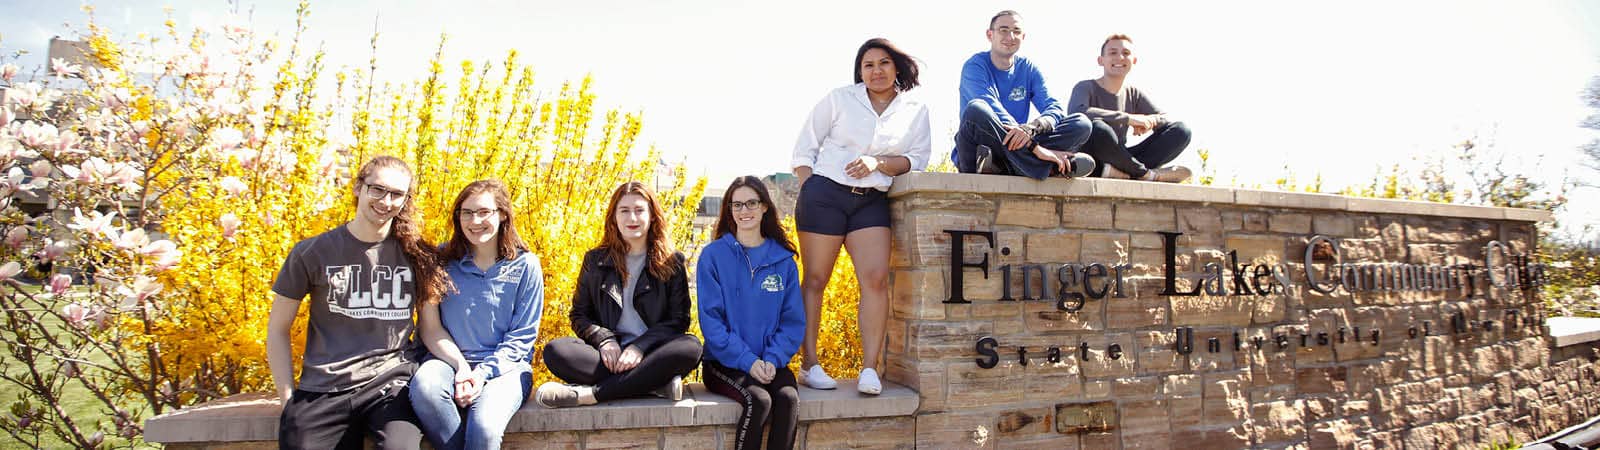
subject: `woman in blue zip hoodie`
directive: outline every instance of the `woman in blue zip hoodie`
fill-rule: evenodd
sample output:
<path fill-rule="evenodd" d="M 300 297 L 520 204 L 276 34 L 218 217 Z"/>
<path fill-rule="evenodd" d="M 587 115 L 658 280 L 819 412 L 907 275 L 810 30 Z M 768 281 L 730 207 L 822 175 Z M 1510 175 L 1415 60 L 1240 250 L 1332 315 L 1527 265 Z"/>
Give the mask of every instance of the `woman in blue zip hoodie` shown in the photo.
<path fill-rule="evenodd" d="M 732 398 L 744 406 L 736 426 L 736 449 L 761 449 L 762 426 L 770 421 L 767 449 L 793 448 L 798 424 L 798 402 L 796 378 L 787 366 L 805 335 L 805 308 L 800 294 L 795 247 L 778 222 L 777 211 L 763 182 L 751 175 L 737 178 L 726 191 L 716 226 L 717 239 L 706 246 L 699 256 L 696 277 L 700 326 L 706 343 L 702 375 L 708 390 Z"/>
<path fill-rule="evenodd" d="M 543 279 L 539 260 L 517 234 L 507 188 L 497 180 L 480 180 L 467 185 L 454 201 L 451 213 L 454 231 L 450 241 L 442 247 L 440 260 L 454 287 L 441 302 L 419 306 L 419 326 L 423 341 L 432 355 L 416 371 L 410 383 L 409 400 L 421 422 L 423 433 L 435 449 L 499 449 L 506 425 L 530 393 L 532 377 L 530 363 L 541 320 L 543 304 Z"/>

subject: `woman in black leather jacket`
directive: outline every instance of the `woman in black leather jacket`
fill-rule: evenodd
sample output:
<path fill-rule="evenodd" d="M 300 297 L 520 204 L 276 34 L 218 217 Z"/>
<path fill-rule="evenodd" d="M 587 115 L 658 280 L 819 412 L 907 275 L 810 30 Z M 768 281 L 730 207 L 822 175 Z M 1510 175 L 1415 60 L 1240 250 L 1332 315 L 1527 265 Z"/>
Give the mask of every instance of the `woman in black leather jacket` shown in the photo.
<path fill-rule="evenodd" d="M 569 384 L 549 382 L 538 387 L 535 401 L 548 408 L 577 406 L 651 393 L 674 400 L 682 399 L 681 377 L 696 368 L 703 350 L 697 337 L 687 334 L 691 308 L 684 255 L 674 251 L 667 237 L 663 213 L 653 193 L 641 183 L 632 180 L 618 187 L 611 197 L 602 244 L 585 255 L 569 315 L 576 337 L 562 337 L 547 344 L 542 357 L 551 372 Z"/>

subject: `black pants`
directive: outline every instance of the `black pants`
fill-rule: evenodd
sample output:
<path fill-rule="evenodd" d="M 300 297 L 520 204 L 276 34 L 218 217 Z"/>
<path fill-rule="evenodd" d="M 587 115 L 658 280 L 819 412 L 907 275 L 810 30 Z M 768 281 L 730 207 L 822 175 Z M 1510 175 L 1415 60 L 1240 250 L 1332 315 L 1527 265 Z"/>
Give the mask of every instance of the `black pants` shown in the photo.
<path fill-rule="evenodd" d="M 412 363 L 405 363 L 384 373 L 361 387 L 345 391 L 327 393 L 295 390 L 281 413 L 278 440 L 280 449 L 362 449 L 365 436 L 371 434 L 377 449 L 419 449 L 422 434 L 409 400 L 408 382 L 416 365 Z"/>
<path fill-rule="evenodd" d="M 662 342 L 653 349 L 646 350 L 640 363 L 631 370 L 620 373 L 613 373 L 605 367 L 598 349 L 575 337 L 564 337 L 552 341 L 545 346 L 543 356 L 547 368 L 555 375 L 568 383 L 595 386 L 595 397 L 599 402 L 642 395 L 663 386 L 675 376 L 683 376 L 692 371 L 700 359 L 702 348 L 698 339 L 692 335 L 685 334 Z"/>
<path fill-rule="evenodd" d="M 1183 122 L 1171 122 L 1157 126 L 1145 140 L 1131 147 L 1124 147 L 1122 136 L 1118 136 L 1113 128 L 1101 120 L 1092 120 L 1091 132 L 1088 141 L 1082 146 L 1082 151 L 1093 157 L 1097 163 L 1091 176 L 1097 177 L 1102 176 L 1105 165 L 1109 164 L 1137 179 L 1144 176 L 1150 169 L 1160 167 L 1176 159 L 1186 148 L 1190 142 L 1191 132 Z"/>
<path fill-rule="evenodd" d="M 758 382 L 745 371 L 726 367 L 714 361 L 704 361 L 702 376 L 708 390 L 739 402 L 743 407 L 740 417 L 736 425 L 736 449 L 761 449 L 762 426 L 770 422 L 770 434 L 767 439 L 767 449 L 789 449 L 794 447 L 798 425 L 798 394 L 795 376 L 786 366 L 777 367 L 772 382 L 764 385 Z"/>

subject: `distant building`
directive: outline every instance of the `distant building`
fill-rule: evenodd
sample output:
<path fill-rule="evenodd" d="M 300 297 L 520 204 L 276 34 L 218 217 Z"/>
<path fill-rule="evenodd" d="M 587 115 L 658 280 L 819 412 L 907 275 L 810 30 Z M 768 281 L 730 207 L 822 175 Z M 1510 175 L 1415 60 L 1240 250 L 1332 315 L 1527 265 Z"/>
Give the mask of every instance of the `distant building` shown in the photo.
<path fill-rule="evenodd" d="M 799 181 L 792 173 L 775 173 L 761 178 L 763 182 L 767 185 L 775 203 L 778 207 L 780 216 L 793 216 L 799 192 Z"/>

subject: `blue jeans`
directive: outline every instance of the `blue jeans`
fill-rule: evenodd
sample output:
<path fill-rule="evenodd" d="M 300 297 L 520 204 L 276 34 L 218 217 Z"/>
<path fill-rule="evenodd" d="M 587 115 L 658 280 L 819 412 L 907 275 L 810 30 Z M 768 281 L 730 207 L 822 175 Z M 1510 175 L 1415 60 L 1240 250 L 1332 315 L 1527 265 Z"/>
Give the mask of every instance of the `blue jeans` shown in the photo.
<path fill-rule="evenodd" d="M 1091 128 L 1089 119 L 1081 113 L 1067 114 L 1051 131 L 1035 136 L 1031 144 L 1015 151 L 1007 150 L 1003 142 L 1006 132 L 1003 125 L 1016 125 L 1003 122 L 988 103 L 976 99 L 968 102 L 961 115 L 961 122 L 955 136 L 954 163 L 960 173 L 976 173 L 976 148 L 981 145 L 991 148 L 994 161 L 1003 173 L 1041 179 L 1048 178 L 1056 168 L 1055 164 L 1040 159 L 1031 152 L 1033 145 L 1042 145 L 1049 149 L 1061 151 L 1078 151 L 1090 137 Z"/>
<path fill-rule="evenodd" d="M 422 425 L 423 433 L 433 447 L 439 450 L 472 449 L 498 449 L 506 427 L 513 414 L 518 411 L 528 397 L 532 382 L 530 368 L 524 367 L 488 380 L 474 402 L 465 409 L 458 409 L 453 400 L 455 379 L 454 370 L 442 360 L 430 358 L 417 369 L 410 383 L 410 401 Z"/>

